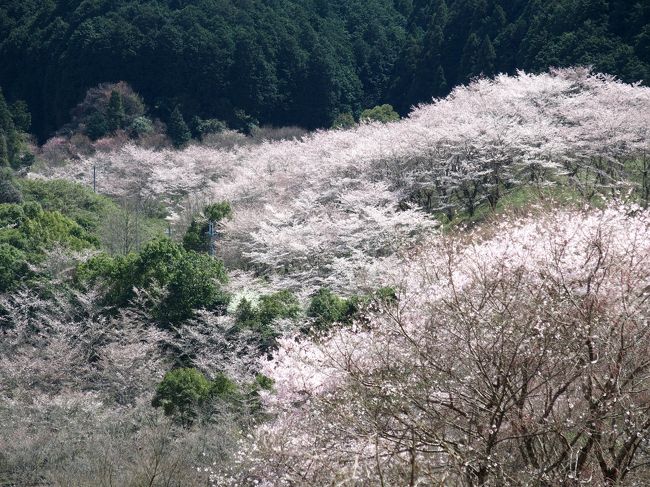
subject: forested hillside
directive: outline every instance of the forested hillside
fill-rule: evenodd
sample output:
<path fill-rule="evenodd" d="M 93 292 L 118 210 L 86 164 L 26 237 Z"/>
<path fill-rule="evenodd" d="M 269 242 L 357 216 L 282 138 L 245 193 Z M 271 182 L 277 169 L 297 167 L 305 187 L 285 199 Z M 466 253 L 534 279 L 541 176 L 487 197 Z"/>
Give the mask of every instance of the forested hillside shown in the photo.
<path fill-rule="evenodd" d="M 127 81 L 165 116 L 179 103 L 188 119 L 193 115 L 224 119 L 236 125 L 238 110 L 263 122 L 278 125 L 295 124 L 310 128 L 329 125 L 338 111 L 357 111 L 363 106 L 374 106 L 386 91 L 392 67 L 404 38 L 405 13 L 397 10 L 391 0 L 347 1 L 250 0 L 246 1 L 199 0 L 185 1 L 21 1 L 4 2 L 0 8 L 0 84 L 11 98 L 27 99 L 34 114 L 36 132 L 46 135 L 67 121 L 70 109 L 80 101 L 88 88 L 106 81 Z"/>
<path fill-rule="evenodd" d="M 432 96 L 444 96 L 455 86 L 481 74 L 512 73 L 514 69 L 544 70 L 551 66 L 592 65 L 597 71 L 616 74 L 626 81 L 650 80 L 650 3 L 641 1 L 625 0 L 414 0 L 407 26 L 407 37 L 393 72 L 390 99 L 402 111 L 407 110 L 412 104 L 429 100 Z"/>
<path fill-rule="evenodd" d="M 392 123 L 370 122 L 271 141 L 224 132 L 215 140 L 160 150 L 130 141 L 83 154 L 56 150 L 57 138 L 26 174 L 3 169 L 0 214 L 0 479 L 1 485 L 295 486 L 451 485 L 463 487 L 551 485 L 642 486 L 649 482 L 650 401 L 648 395 L 650 312 L 650 88 L 577 68 L 476 80 Z"/>
<path fill-rule="evenodd" d="M 358 116 L 361 110 L 389 101 L 404 115 L 416 103 L 447 94 L 455 86 L 479 74 L 512 73 L 518 68 L 544 71 L 550 66 L 589 64 L 599 71 L 615 74 L 627 82 L 650 79 L 650 6 L 644 1 L 602 0 L 416 0 L 328 1 L 312 0 L 233 0 L 63 1 L 7 0 L 0 5 L 0 83 L 9 101 L 26 100 L 33 115 L 35 131 L 42 140 L 70 119 L 70 110 L 83 99 L 86 90 L 103 82 L 127 81 L 144 97 L 156 116 L 166 121 L 177 104 L 187 119 L 197 116 L 224 120 L 237 129 L 252 118 L 262 124 L 328 127 L 338 114 L 350 112 Z"/>
<path fill-rule="evenodd" d="M 320 487 L 429 486 L 472 487 L 645 487 L 650 483 L 650 1 L 643 0 L 0 0 L 0 487 Z"/>

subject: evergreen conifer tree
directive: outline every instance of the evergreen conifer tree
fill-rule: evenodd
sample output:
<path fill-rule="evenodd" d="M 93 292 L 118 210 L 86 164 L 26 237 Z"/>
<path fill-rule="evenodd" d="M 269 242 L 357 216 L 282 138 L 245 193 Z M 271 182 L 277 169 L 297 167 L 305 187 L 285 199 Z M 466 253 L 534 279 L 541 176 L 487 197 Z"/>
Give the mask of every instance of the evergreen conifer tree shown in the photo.
<path fill-rule="evenodd" d="M 23 132 L 28 132 L 31 126 L 32 120 L 30 111 L 28 106 L 26 102 L 22 100 L 18 100 L 11 105 L 10 109 L 16 130 Z"/>
<path fill-rule="evenodd" d="M 114 132 L 124 126 L 125 117 L 126 117 L 121 94 L 114 90 L 111 93 L 106 115 L 108 128 L 109 132 Z"/>
<path fill-rule="evenodd" d="M 1 88 L 0 89 L 0 129 L 4 131 L 6 135 L 10 131 L 15 129 L 11 112 L 7 104 Z"/>
<path fill-rule="evenodd" d="M 461 60 L 461 72 L 465 75 L 466 79 L 469 79 L 480 74 L 479 63 L 480 65 L 479 55 L 479 51 L 481 44 L 476 33 L 472 32 L 468 38 L 464 48 Z"/>
<path fill-rule="evenodd" d="M 496 55 L 493 45 L 488 36 L 486 35 L 483 40 L 480 49 L 477 61 L 477 66 L 475 66 L 476 74 L 492 75 L 495 71 Z"/>
<path fill-rule="evenodd" d="M 0 134 L 2 134 L 2 141 L 0 141 L 0 165 L 9 165 L 14 162 L 18 154 L 19 146 L 19 138 L 15 128 L 13 118 L 2 92 L 0 88 Z"/>
<path fill-rule="evenodd" d="M 10 165 L 9 157 L 6 138 L 5 134 L 0 130 L 0 167 L 5 167 Z"/>
<path fill-rule="evenodd" d="M 184 146 L 191 138 L 191 133 L 188 127 L 178 106 L 177 106 L 172 113 L 169 120 L 167 132 L 172 141 L 173 145 L 178 148 Z"/>

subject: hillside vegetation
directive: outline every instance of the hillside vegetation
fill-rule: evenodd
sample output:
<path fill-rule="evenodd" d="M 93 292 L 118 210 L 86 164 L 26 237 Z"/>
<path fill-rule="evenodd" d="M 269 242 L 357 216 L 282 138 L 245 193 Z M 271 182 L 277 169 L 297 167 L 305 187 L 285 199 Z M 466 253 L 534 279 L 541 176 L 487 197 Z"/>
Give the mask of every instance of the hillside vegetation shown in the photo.
<path fill-rule="evenodd" d="M 219 144 L 194 140 L 179 148 L 154 149 L 132 142 L 80 153 L 50 150 L 65 157 L 40 157 L 23 178 L 6 168 L 0 176 L 0 476 L 0 485 L 298 486 L 449 485 L 465 486 L 644 485 L 649 481 L 650 402 L 648 398 L 650 290 L 650 89 L 578 67 L 477 79 L 395 121 L 362 120 L 360 124 L 272 140 L 223 132 Z M 91 92 L 111 106 L 111 89 Z M 138 100 L 121 84 L 126 100 Z"/>
<path fill-rule="evenodd" d="M 570 69 L 539 75 L 498 76 L 455 89 L 449 97 L 415 109 L 405 120 L 390 124 L 370 123 L 349 130 L 321 131 L 299 140 L 272 142 L 221 149 L 195 144 L 181 151 L 170 150 L 154 151 L 130 144 L 114 152 L 101 152 L 70 164 L 42 169 L 46 177 L 69 179 L 88 184 L 95 166 L 100 192 L 116 197 L 135 196 L 143 200 L 160 197 L 174 214 L 173 225 L 187 225 L 187 213 L 201 202 L 228 200 L 234 208 L 234 218 L 222 222 L 224 233 L 217 247 L 230 266 L 246 268 L 251 265 L 271 279 L 290 280 L 286 284 L 309 293 L 313 285 L 350 286 L 348 279 L 332 278 L 331 273 L 346 275 L 363 259 L 373 260 L 413 242 L 422 231 L 435 225 L 480 217 L 485 208 L 499 209 L 501 201 L 525 189 L 542 194 L 568 190 L 587 202 L 606 195 L 629 195 L 636 201 L 647 205 L 649 191 L 648 137 L 650 96 L 647 88 L 622 83 L 608 76 L 591 74 L 583 69 Z"/>

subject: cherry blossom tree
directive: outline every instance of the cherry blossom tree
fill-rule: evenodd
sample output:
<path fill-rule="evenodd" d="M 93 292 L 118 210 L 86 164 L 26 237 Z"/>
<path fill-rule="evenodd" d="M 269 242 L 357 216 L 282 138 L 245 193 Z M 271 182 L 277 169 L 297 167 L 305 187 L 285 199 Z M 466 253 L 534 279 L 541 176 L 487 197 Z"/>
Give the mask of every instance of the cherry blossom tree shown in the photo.
<path fill-rule="evenodd" d="M 247 357 L 245 336 L 239 340 L 227 333 L 232 324 L 215 325 L 221 319 L 203 311 L 194 323 L 183 324 L 176 332 L 159 330 L 137 300 L 114 316 L 106 317 L 99 313 L 97 296 L 93 293 L 73 292 L 62 285 L 59 291 L 33 286 L 0 296 L 0 442 L 0 479 L 11 484 L 22 485 L 46 484 L 55 485 L 206 485 L 210 468 L 227 460 L 234 449 L 247 413 L 222 410 L 209 411 L 218 421 L 207 419 L 194 429 L 182 428 L 150 405 L 156 386 L 178 360 L 200 369 L 210 378 L 224 372 L 241 384 L 254 380 L 253 357 Z"/>
<path fill-rule="evenodd" d="M 0 459 L 14 484 L 53 482 L 84 485 L 94 476 L 120 484 L 315 485 L 647 485 L 650 405 L 647 394 L 650 267 L 648 144 L 650 129 L 650 89 L 577 67 L 536 74 L 501 75 L 455 88 L 449 96 L 415 108 L 409 116 L 392 124 L 364 123 L 345 130 L 320 131 L 293 139 L 154 150 L 135 145 L 88 154 L 72 153 L 56 139 L 43 149 L 56 163 L 45 163 L 33 177 L 64 178 L 90 185 L 96 171 L 98 192 L 134 203 L 139 212 L 160 202 L 169 209 L 173 236 L 181 236 L 196 210 L 216 201 L 229 201 L 234 217 L 220 225 L 215 249 L 233 276 L 230 286 L 234 308 L 245 299 L 288 289 L 304 302 L 322 286 L 342 295 L 392 288 L 364 306 L 351 326 L 340 326 L 326 335 L 294 336 L 301 323 L 280 320 L 270 325 L 285 333 L 272 360 L 253 360 L 249 331 L 237 330 L 232 312 L 220 316 L 205 311 L 165 332 L 154 327 L 137 299 L 115 316 L 101 317 L 93 294 L 49 289 L 19 290 L 0 299 L 0 439 Z M 224 413 L 222 422 L 182 432 L 150 408 L 151 395 L 166 371 L 181 361 L 211 379 L 222 373 L 243 384 L 260 371 L 274 380 L 274 392 L 259 391 L 271 420 L 257 427 L 252 438 L 244 438 L 238 420 Z M 533 214 L 467 230 L 442 227 L 438 222 L 501 207 L 505 195 L 521 189 L 558 189 L 580 195 L 586 205 L 598 196 L 630 194 L 641 206 L 614 203 L 599 210 L 525 208 Z M 45 264 L 56 279 L 65 279 L 76 256 L 52 254 Z M 240 453 L 228 467 L 220 463 L 234 449 L 233 438 L 242 438 Z M 116 477 L 116 465 L 127 465 L 125 476 Z M 45 434 L 59 428 L 51 443 Z"/>
<path fill-rule="evenodd" d="M 286 337 L 273 361 L 264 364 L 264 369 L 275 381 L 276 392 L 267 399 L 277 419 L 259 430 L 252 446 L 246 444 L 237 483 L 271 485 L 580 485 L 642 485 L 648 481 L 647 454 L 650 438 L 650 403 L 648 399 L 650 288 L 650 214 L 638 208 L 612 205 L 603 210 L 575 211 L 562 210 L 521 221 L 505 221 L 466 238 L 451 237 L 436 240 L 399 266 L 386 269 L 386 280 L 397 288 L 397 300 L 376 301 L 357 324 L 312 341 Z M 227 485 L 229 477 L 216 475 L 217 481 Z"/>

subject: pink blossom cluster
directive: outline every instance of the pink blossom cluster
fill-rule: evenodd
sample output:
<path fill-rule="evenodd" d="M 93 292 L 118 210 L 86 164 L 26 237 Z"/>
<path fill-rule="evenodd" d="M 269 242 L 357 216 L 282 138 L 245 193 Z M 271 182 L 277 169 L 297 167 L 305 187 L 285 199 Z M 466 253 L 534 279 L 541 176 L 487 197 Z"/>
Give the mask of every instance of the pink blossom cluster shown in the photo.
<path fill-rule="evenodd" d="M 397 299 L 378 301 L 351 327 L 336 329 L 327 336 L 299 340 L 287 337 L 272 361 L 264 364 L 264 369 L 275 381 L 275 394 L 267 400 L 277 419 L 261 428 L 244 449 L 237 483 L 253 485 L 253 479 L 266 479 L 268 485 L 493 485 L 562 485 L 572 481 L 603 485 L 644 485 L 650 477 L 647 469 L 650 440 L 650 247 L 650 212 L 637 207 L 613 204 L 601 210 L 561 210 L 519 220 L 508 220 L 474 233 L 468 238 L 440 237 L 386 272 L 386 284 L 396 287 Z"/>

